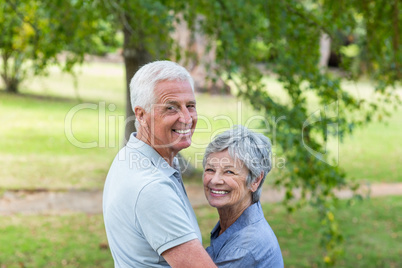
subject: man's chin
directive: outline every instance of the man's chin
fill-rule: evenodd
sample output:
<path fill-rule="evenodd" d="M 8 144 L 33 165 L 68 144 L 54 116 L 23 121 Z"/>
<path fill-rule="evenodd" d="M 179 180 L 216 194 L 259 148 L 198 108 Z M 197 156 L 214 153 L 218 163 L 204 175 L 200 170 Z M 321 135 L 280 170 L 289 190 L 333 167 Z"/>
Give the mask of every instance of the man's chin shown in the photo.
<path fill-rule="evenodd" d="M 191 143 L 191 139 L 190 141 L 186 140 L 185 141 L 181 141 L 177 143 L 174 147 L 175 149 L 175 151 L 179 152 L 179 151 L 187 148 L 190 147 Z"/>

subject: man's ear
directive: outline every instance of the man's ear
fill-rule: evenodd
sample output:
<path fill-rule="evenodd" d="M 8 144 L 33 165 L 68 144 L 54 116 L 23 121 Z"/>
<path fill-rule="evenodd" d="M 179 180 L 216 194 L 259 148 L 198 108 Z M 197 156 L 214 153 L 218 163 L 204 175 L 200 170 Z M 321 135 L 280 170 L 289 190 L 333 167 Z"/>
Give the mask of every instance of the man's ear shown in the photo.
<path fill-rule="evenodd" d="M 257 191 L 258 188 L 263 178 L 264 174 L 264 172 L 261 172 L 260 176 L 252 183 L 251 187 L 251 191 L 253 192 Z"/>
<path fill-rule="evenodd" d="M 137 106 L 134 108 L 134 112 L 136 119 L 140 124 L 140 125 L 144 125 L 146 122 L 145 123 L 145 119 L 144 117 L 146 113 L 144 109 L 142 107 L 138 106 Z"/>

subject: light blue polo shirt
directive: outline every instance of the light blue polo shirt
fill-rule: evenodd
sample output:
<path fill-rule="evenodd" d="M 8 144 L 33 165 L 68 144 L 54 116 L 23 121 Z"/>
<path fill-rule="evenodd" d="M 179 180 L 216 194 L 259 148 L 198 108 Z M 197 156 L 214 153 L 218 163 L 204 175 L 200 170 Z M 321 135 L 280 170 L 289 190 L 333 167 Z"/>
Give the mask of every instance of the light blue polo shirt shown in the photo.
<path fill-rule="evenodd" d="M 109 244 L 116 267 L 164 267 L 169 266 L 161 255 L 166 250 L 194 239 L 202 240 L 195 214 L 189 201 L 183 185 L 177 159 L 174 159 L 174 168 L 169 165 L 152 147 L 137 139 L 133 132 L 127 145 L 119 151 L 110 168 L 105 184 L 103 196 L 103 212 L 106 232 Z"/>
<path fill-rule="evenodd" d="M 279 244 L 273 231 L 264 217 L 260 202 L 257 202 L 248 207 L 234 223 L 219 236 L 220 226 L 219 221 L 211 233 L 211 245 L 206 249 L 212 259 L 219 268 L 241 268 L 245 267 L 262 268 L 283 268 L 284 264 Z"/>

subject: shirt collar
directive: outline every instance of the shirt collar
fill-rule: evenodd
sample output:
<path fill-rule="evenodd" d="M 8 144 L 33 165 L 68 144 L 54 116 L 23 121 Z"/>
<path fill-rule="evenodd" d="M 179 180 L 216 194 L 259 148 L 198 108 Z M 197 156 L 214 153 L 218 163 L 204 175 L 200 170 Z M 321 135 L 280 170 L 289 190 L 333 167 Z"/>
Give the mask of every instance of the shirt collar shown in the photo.
<path fill-rule="evenodd" d="M 219 236 L 220 226 L 220 220 L 216 225 L 211 232 L 211 247 L 213 247 L 214 254 L 218 253 L 225 244 L 228 239 L 235 233 L 239 231 L 247 226 L 259 221 L 264 217 L 260 202 L 258 201 L 246 209 L 234 223 Z"/>
<path fill-rule="evenodd" d="M 159 154 L 156 150 L 146 143 L 136 138 L 137 133 L 135 132 L 130 135 L 129 140 L 126 145 L 127 148 L 134 149 L 136 150 L 149 159 L 155 167 L 159 170 L 165 175 L 169 177 L 174 174 L 176 177 L 181 174 L 180 171 L 178 160 L 175 156 L 173 162 L 173 167 L 169 165 L 167 161 L 162 157 Z"/>

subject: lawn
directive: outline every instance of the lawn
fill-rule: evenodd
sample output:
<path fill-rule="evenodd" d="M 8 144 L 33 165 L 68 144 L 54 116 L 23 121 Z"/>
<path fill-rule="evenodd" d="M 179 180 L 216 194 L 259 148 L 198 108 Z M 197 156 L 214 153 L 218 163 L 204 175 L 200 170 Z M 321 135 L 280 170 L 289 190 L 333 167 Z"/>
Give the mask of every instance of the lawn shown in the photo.
<path fill-rule="evenodd" d="M 0 217 L 0 267 L 112 267 L 113 263 L 104 231 L 102 215 L 69 214 L 61 216 L 53 215 L 19 215 Z M 347 207 L 346 202 L 342 201 L 336 213 L 340 220 L 340 227 L 345 233 L 344 253 L 340 258 L 336 267 L 402 267 L 402 249 L 399 245 L 402 234 L 402 197 L 387 197 L 368 200 L 356 203 L 351 207 Z M 265 216 L 275 232 L 280 244 L 286 267 L 315 267 L 322 256 L 316 253 L 319 245 L 319 224 L 316 213 L 310 208 L 306 208 L 289 215 L 280 204 L 263 204 Z M 217 214 L 214 208 L 203 206 L 195 209 L 203 236 L 204 247 L 209 245 L 209 233 L 217 221 Z"/>
<path fill-rule="evenodd" d="M 2 126 L 0 134 L 0 158 L 5 167 L 0 172 L 0 188 L 44 188 L 55 189 L 78 188 L 98 188 L 102 187 L 109 164 L 117 151 L 117 146 L 111 148 L 98 146 L 90 149 L 79 148 L 72 143 L 77 140 L 86 143 L 98 140 L 97 111 L 88 109 L 82 110 L 72 118 L 71 130 L 75 139 L 67 140 L 65 130 L 69 130 L 68 124 L 65 128 L 66 115 L 73 106 L 78 105 L 76 101 L 8 95 L 0 93 L 0 111 L 2 115 Z"/>
<path fill-rule="evenodd" d="M 27 216 L 20 215 L 0 217 L 0 227 L 2 235 L 0 237 L 0 267 L 30 267 L 34 268 L 39 267 L 113 267 L 113 261 L 109 250 L 107 246 L 107 242 L 101 215 L 70 214 L 61 216 L 51 215 L 43 215 Z"/>

